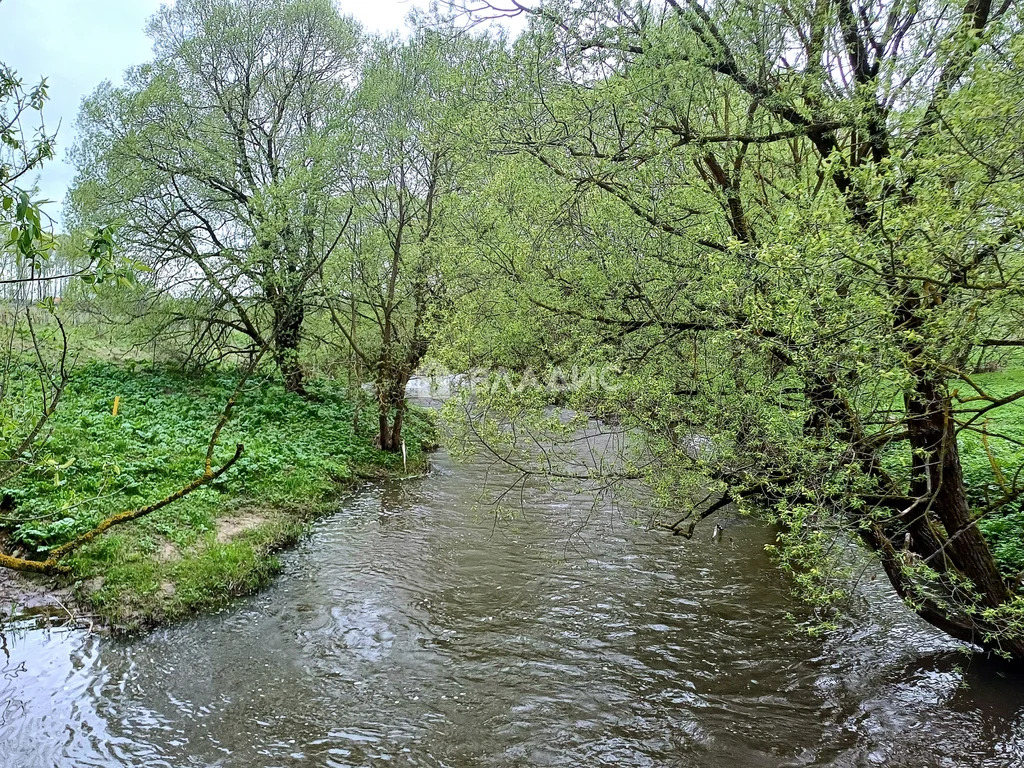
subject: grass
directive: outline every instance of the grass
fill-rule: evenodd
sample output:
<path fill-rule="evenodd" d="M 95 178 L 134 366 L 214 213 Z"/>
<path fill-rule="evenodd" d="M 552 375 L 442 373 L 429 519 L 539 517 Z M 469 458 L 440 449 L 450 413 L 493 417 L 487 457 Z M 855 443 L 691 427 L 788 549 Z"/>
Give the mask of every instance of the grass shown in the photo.
<path fill-rule="evenodd" d="M 220 605 L 231 596 L 255 591 L 268 583 L 280 566 L 274 552 L 297 540 L 308 521 L 330 508 L 332 499 L 364 473 L 402 471 L 401 458 L 373 449 L 370 413 L 360 420 L 366 429 L 353 431 L 353 406 L 344 389 L 327 381 L 311 381 L 309 400 L 287 392 L 272 378 L 250 379 L 222 435 L 214 464 L 232 455 L 236 441 L 246 445 L 242 459 L 220 480 L 149 516 L 111 530 L 67 559 L 78 594 L 103 619 L 120 630 L 138 629 Z M 186 377 L 169 369 L 93 362 L 76 371 L 51 426 L 53 432 L 34 468 L 18 476 L 5 489 L 0 520 L 9 544 L 39 555 L 87 530 L 109 515 L 163 498 L 202 472 L 208 438 L 226 401 L 237 385 L 237 374 L 225 371 Z M 432 441 L 432 426 L 425 414 L 414 411 L 407 422 L 406 438 L 413 466 L 422 461 L 423 443 Z M 118 415 L 111 414 L 115 396 L 120 398 Z"/>
<path fill-rule="evenodd" d="M 998 566 L 1006 579 L 1015 580 L 1024 573 L 1024 494 L 988 513 L 987 508 L 1017 493 L 1014 489 L 1024 489 L 1024 398 L 996 408 L 973 423 L 971 429 L 960 431 L 958 441 L 965 486 L 973 512 L 979 514 L 978 527 L 989 542 Z M 972 381 L 991 397 L 1004 398 L 1024 389 L 1024 368 L 1017 365 L 995 373 L 985 373 L 972 376 Z M 911 457 L 904 443 L 890 450 L 882 459 L 886 468 L 896 478 L 907 478 Z M 964 422 L 973 415 L 969 410 L 986 405 L 985 400 L 960 405 L 958 416 Z M 957 385 L 960 398 L 969 398 L 978 394 L 967 384 L 960 381 Z M 901 395 L 894 402 L 894 408 L 902 408 Z"/>
<path fill-rule="evenodd" d="M 1024 399 L 997 408 L 988 421 L 976 423 L 984 427 L 988 438 L 974 431 L 961 433 L 960 447 L 965 483 L 974 509 L 979 510 L 1000 499 L 1012 488 L 1024 486 L 1024 415 Z M 996 515 L 987 515 L 979 521 L 978 526 L 989 541 L 1001 570 L 1008 578 L 1015 579 L 1024 571 L 1024 496 L 1004 506 Z M 1024 389 L 1024 369 L 1018 368 L 997 373 L 979 375 L 974 379 L 987 393 L 996 397 L 1003 397 Z"/>

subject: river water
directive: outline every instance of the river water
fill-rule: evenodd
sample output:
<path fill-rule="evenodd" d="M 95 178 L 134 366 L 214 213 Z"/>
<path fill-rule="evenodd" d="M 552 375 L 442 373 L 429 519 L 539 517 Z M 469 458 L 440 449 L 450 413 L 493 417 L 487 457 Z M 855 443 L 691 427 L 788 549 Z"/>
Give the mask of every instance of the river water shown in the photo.
<path fill-rule="evenodd" d="M 21 768 L 60 766 L 724 766 L 1024 766 L 1024 684 L 1004 668 L 965 653 L 907 613 L 870 569 L 862 579 L 863 606 L 851 627 L 819 639 L 792 630 L 807 617 L 763 552 L 770 534 L 754 522 L 731 520 L 717 540 L 706 527 L 690 542 L 630 523 L 634 514 L 609 499 L 559 495 L 543 488 L 527 488 L 516 498 L 515 515 L 499 515 L 481 500 L 510 481 L 483 461 L 458 463 L 439 453 L 428 477 L 365 488 L 342 502 L 297 549 L 285 554 L 285 572 L 269 590 L 218 613 L 128 641 L 77 631 L 8 627 L 0 653 L 0 765 Z"/>

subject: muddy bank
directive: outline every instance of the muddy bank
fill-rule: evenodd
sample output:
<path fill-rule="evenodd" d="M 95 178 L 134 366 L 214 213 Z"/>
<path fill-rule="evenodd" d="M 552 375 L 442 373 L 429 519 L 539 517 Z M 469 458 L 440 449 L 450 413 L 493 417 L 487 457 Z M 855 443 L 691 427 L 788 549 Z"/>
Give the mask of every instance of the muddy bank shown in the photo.
<path fill-rule="evenodd" d="M 6 569 L 0 569 L 0 620 L 4 620 L 15 614 L 19 614 L 29 611 L 38 611 L 53 608 L 62 611 L 73 603 L 73 599 L 68 589 L 60 586 L 50 577 L 23 574 Z"/>

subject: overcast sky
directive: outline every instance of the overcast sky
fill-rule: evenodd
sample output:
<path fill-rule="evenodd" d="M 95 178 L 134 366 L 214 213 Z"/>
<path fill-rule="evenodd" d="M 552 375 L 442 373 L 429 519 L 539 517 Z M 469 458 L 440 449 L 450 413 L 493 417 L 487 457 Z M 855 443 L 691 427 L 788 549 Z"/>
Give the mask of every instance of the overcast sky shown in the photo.
<path fill-rule="evenodd" d="M 65 161 L 65 150 L 73 143 L 75 119 L 81 99 L 105 79 L 120 82 L 124 69 L 151 58 L 151 44 L 144 32 L 146 21 L 162 4 L 161 0 L 0 0 L 0 59 L 17 71 L 27 85 L 36 83 L 43 75 L 49 79 L 50 99 L 44 112 L 47 124 L 51 129 L 59 125 L 57 158 L 46 166 L 39 179 L 41 196 L 58 202 L 48 207 L 51 215 L 57 216 L 74 171 Z M 426 0 L 337 0 L 342 12 L 356 17 L 369 29 L 378 31 L 399 30 L 404 27 L 404 18 L 414 6 L 426 6 Z"/>

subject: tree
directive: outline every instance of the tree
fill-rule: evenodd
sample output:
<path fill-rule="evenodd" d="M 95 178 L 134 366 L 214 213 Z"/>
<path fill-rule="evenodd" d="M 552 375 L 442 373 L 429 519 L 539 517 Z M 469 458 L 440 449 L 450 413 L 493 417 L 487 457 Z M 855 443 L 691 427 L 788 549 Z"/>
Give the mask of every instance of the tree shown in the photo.
<path fill-rule="evenodd" d="M 563 347 L 596 351 L 624 371 L 616 393 L 579 400 L 582 407 L 614 409 L 642 438 L 631 461 L 672 506 L 690 506 L 669 528 L 684 535 L 728 502 L 766 505 L 785 528 L 779 556 L 814 600 L 839 598 L 831 539 L 837 529 L 857 535 L 878 557 L 899 595 L 923 618 L 954 636 L 1017 658 L 1024 658 L 1023 602 L 1012 563 L 996 562 L 991 522 L 1012 518 L 1021 498 L 1024 461 L 986 420 L 1024 397 L 1024 391 L 991 394 L 970 373 L 985 349 L 1018 346 L 1022 285 L 1020 75 L 1024 62 L 1020 10 L 1013 3 L 834 3 L 786 2 L 756 7 L 669 0 L 663 4 L 617 2 L 486 5 L 482 13 L 505 12 L 531 16 L 532 32 L 520 42 L 521 82 L 537 84 L 531 98 L 507 115 L 502 140 L 557 182 L 563 203 L 554 215 L 525 182 L 512 191 L 516 206 L 484 226 L 515 230 L 521 246 L 543 226 L 559 257 L 547 258 L 523 246 L 499 261 L 494 244 L 479 243 L 490 265 L 501 263 L 505 286 L 554 320 L 543 327 Z M 988 447 L 999 490 L 992 495 L 966 485 L 961 449 L 976 437 Z M 696 455 L 686 434 L 711 432 L 717 449 Z"/>
<path fill-rule="evenodd" d="M 69 377 L 69 341 L 55 309 L 55 290 L 66 280 L 75 278 L 97 283 L 110 278 L 127 280 L 126 265 L 115 254 L 109 228 L 83 233 L 76 239 L 54 237 L 45 208 L 46 201 L 34 199 L 35 190 L 27 185 L 31 178 L 54 153 L 56 135 L 47 130 L 42 113 L 49 94 L 46 79 L 28 89 L 15 71 L 0 61 L 0 285 L 2 292 L 3 344 L 0 361 L 0 480 L 7 480 L 27 467 L 46 436 L 45 426 L 57 408 Z"/>
<path fill-rule="evenodd" d="M 346 254 L 329 265 L 326 297 L 336 328 L 342 333 L 361 366 L 373 377 L 378 405 L 378 440 L 382 450 L 401 451 L 406 385 L 428 352 L 439 316 L 448 304 L 441 265 L 452 246 L 446 236 L 450 208 L 473 157 L 472 140 L 479 133 L 477 92 L 495 53 L 489 41 L 447 37 L 422 28 L 409 41 L 377 40 L 367 59 L 352 103 L 355 131 L 346 192 L 353 205 L 353 223 L 345 238 Z"/>
<path fill-rule="evenodd" d="M 131 70 L 122 89 L 105 83 L 84 104 L 79 122 L 81 139 L 74 153 L 78 174 L 71 196 L 73 216 L 77 222 L 117 221 L 125 249 L 154 269 L 149 282 L 154 294 L 182 300 L 169 320 L 189 326 L 220 349 L 240 337 L 249 348 L 269 346 L 289 390 L 303 391 L 303 373 L 297 355 L 316 275 L 337 246 L 350 214 L 338 201 L 344 170 L 337 160 L 346 154 L 349 131 L 346 109 L 359 50 L 358 31 L 353 22 L 340 16 L 328 0 L 186 0 L 163 8 L 150 23 L 155 61 Z"/>

